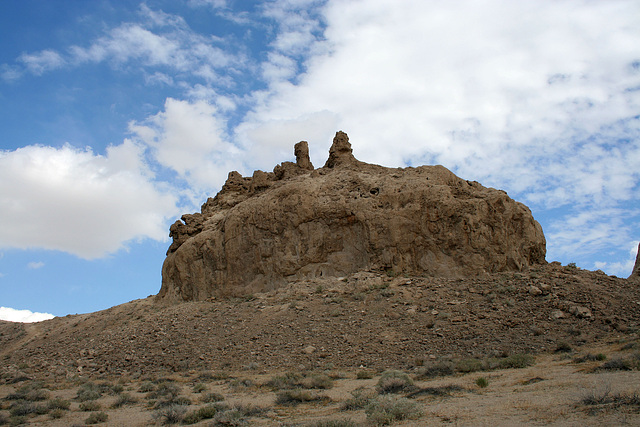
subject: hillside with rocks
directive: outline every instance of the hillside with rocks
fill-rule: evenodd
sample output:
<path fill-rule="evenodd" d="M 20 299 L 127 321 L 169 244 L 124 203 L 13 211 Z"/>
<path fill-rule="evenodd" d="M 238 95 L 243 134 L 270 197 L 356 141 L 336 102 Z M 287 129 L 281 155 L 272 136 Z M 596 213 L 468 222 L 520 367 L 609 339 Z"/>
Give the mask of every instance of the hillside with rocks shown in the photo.
<path fill-rule="evenodd" d="M 203 205 L 200 213 L 185 215 L 171 227 L 170 234 L 173 239 L 162 270 L 163 283 L 158 297 L 190 301 L 202 301 L 212 297 L 244 295 L 272 290 L 292 281 L 328 277 L 340 277 L 360 271 L 379 271 L 402 275 L 424 275 L 434 277 L 467 277 L 506 271 L 520 271 L 545 262 L 546 244 L 543 232 L 527 207 L 513 200 L 504 192 L 461 179 L 442 166 L 392 169 L 360 162 L 354 158 L 347 134 L 337 131 L 325 166 L 315 170 L 309 159 L 308 144 L 303 141 L 295 146 L 296 163 L 286 162 L 276 166 L 273 172 L 257 171 L 249 178 L 232 171 L 221 191 Z"/>
<path fill-rule="evenodd" d="M 450 356 L 479 357 L 489 355 L 553 351 L 562 343 L 575 347 L 594 342 L 637 333 L 640 326 L 640 286 L 627 280 L 553 263 L 533 268 L 526 273 L 499 273 L 481 278 L 392 277 L 383 273 L 361 272 L 342 278 L 323 278 L 299 281 L 271 291 L 243 297 L 176 304 L 150 297 L 94 313 L 62 317 L 34 324 L 0 323 L 1 356 L 5 370 L 23 363 L 29 366 L 24 375 L 40 372 L 48 376 L 68 377 L 79 374 L 140 375 L 153 372 L 178 372 L 193 369 L 236 369 L 253 364 L 270 371 L 303 365 L 313 368 L 329 364 L 345 368 L 410 368 L 420 361 Z"/>
<path fill-rule="evenodd" d="M 200 213 L 185 215 L 170 227 L 171 243 L 163 267 L 160 293 L 94 313 L 64 316 L 29 325 L 0 321 L 0 424 L 79 425 L 107 421 L 108 425 L 147 425 L 170 424 L 296 426 L 412 425 L 520 425 L 534 423 L 561 425 L 616 425 L 640 421 L 640 254 L 630 277 L 625 279 L 545 260 L 545 235 L 527 207 L 500 191 L 461 179 L 441 166 L 390 169 L 355 160 L 346 134 L 338 131 L 325 166 L 314 170 L 305 141 L 295 145 L 296 162 L 283 162 L 271 172 L 256 171 L 250 178 L 233 171 L 219 193 L 204 204 Z M 386 370 L 400 370 L 417 381 L 411 387 L 390 392 L 392 401 L 417 408 L 416 419 L 376 421 L 369 408 L 389 398 L 378 387 Z M 292 394 L 305 399 L 295 403 L 283 399 L 282 378 L 296 379 Z M 361 393 L 369 399 L 343 422 L 345 407 Z M 92 386 L 95 402 L 88 406 L 80 394 Z M 212 397 L 226 402 L 206 403 L 203 390 L 216 390 Z M 158 389 L 173 390 L 171 396 L 159 396 Z M 606 388 L 587 393 L 593 383 Z M 212 424 L 197 414 L 215 417 Z"/>

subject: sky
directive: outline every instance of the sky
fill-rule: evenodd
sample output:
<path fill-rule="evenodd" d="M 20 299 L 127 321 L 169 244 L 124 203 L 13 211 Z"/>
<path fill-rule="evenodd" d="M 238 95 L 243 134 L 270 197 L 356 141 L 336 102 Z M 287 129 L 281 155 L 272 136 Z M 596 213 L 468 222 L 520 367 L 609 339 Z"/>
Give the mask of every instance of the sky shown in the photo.
<path fill-rule="evenodd" d="M 526 204 L 543 227 L 547 241 L 547 259 L 626 278 L 631 272 L 640 236 L 640 3 L 635 0 L 322 0 L 235 1 L 231 0 L 61 0 L 3 0 L 0 5 L 0 319 L 28 321 L 100 310 L 159 292 L 161 268 L 169 242 L 168 227 L 184 213 L 197 212 L 208 197 L 214 196 L 232 169 L 249 176 L 256 169 L 270 171 L 278 163 L 293 160 L 293 144 L 308 140 L 313 164 L 323 166 L 335 131 L 346 131 L 358 160 L 394 167 L 441 164 L 463 178 L 507 191 L 511 198 Z"/>

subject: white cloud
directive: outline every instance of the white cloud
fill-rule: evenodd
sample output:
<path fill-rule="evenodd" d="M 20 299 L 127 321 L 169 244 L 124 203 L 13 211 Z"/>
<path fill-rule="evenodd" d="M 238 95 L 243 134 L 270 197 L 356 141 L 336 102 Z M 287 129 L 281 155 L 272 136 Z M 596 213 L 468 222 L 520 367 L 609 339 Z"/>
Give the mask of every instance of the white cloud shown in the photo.
<path fill-rule="evenodd" d="M 143 164 L 143 148 L 129 140 L 118 146 L 109 146 L 105 156 L 93 154 L 90 150 L 81 151 L 67 145 L 61 148 L 38 146 L 28 146 L 16 150 L 0 152 L 0 225 L 0 248 L 41 248 L 65 251 L 87 259 L 100 257 L 125 247 L 125 242 L 134 239 L 151 238 L 161 240 L 166 237 L 166 219 L 176 214 L 175 197 L 151 183 L 152 176 Z"/>
<path fill-rule="evenodd" d="M 139 140 L 151 147 L 154 158 L 160 164 L 175 171 L 196 190 L 210 190 L 220 185 L 232 165 L 237 165 L 240 151 L 226 139 L 226 124 L 217 107 L 202 100 L 191 102 L 167 98 L 163 111 L 151 117 L 143 123 L 130 123 L 130 129 Z"/>
<path fill-rule="evenodd" d="M 596 261 L 593 268 L 605 270 L 612 274 L 625 278 L 629 276 L 633 270 L 638 252 L 638 245 L 640 242 L 634 241 L 629 244 L 629 258 L 625 260 L 618 262 L 614 262 Z"/>
<path fill-rule="evenodd" d="M 246 60 L 242 53 L 216 46 L 220 40 L 214 37 L 202 36 L 189 29 L 181 18 L 143 8 L 143 11 L 153 25 L 149 28 L 142 23 L 125 23 L 109 31 L 108 34 L 92 42 L 89 47 L 74 46 L 70 48 L 71 57 L 69 62 L 77 63 L 111 61 L 117 66 L 127 63 L 142 67 L 154 67 L 159 66 L 168 67 L 175 72 L 185 72 L 192 76 L 197 75 L 207 78 L 219 77 L 216 70 L 220 70 L 220 74 L 232 72 L 238 67 L 243 67 Z"/>
<path fill-rule="evenodd" d="M 30 262 L 27 264 L 27 268 L 32 270 L 39 269 L 43 267 L 44 267 L 45 263 L 41 261 L 33 261 L 35 262 Z"/>
<path fill-rule="evenodd" d="M 463 177 L 508 190 L 512 196 L 545 210 L 568 205 L 593 218 L 584 228 L 572 225 L 573 212 L 551 221 L 548 243 L 551 254 L 585 254 L 623 243 L 634 233 L 623 222 L 638 217 L 636 201 L 640 199 L 640 70 L 637 65 L 640 52 L 639 4 L 628 1 L 527 2 L 495 1 L 425 2 L 403 1 L 396 2 L 335 0 L 327 2 L 322 11 L 325 28 L 321 38 L 296 38 L 287 23 L 297 21 L 286 1 L 276 3 L 270 16 L 284 23 L 263 68 L 271 90 L 253 93 L 254 109 L 236 129 L 235 137 L 254 152 L 280 149 L 279 141 L 290 137 L 286 125 L 280 133 L 272 131 L 275 124 L 305 123 L 302 118 L 321 117 L 306 135 L 325 135 L 340 129 L 349 132 L 356 156 L 362 160 L 391 166 L 441 163 Z M 282 58 L 296 58 L 300 45 L 307 54 L 300 74 L 291 79 L 293 64 Z"/>
<path fill-rule="evenodd" d="M 0 320 L 15 322 L 30 323 L 34 322 L 38 322 L 51 319 L 55 317 L 54 315 L 46 313 L 32 312 L 29 310 L 19 310 L 11 308 L 5 307 L 0 307 Z"/>
<path fill-rule="evenodd" d="M 189 0 L 188 3 L 192 6 L 210 6 L 214 8 L 223 8 L 227 7 L 227 0 Z"/>
<path fill-rule="evenodd" d="M 31 54 L 24 53 L 17 59 L 21 62 L 24 63 L 27 69 L 34 74 L 41 75 L 43 72 L 61 68 L 65 63 L 64 59 L 57 52 L 50 50 L 43 50 L 43 51 Z"/>
<path fill-rule="evenodd" d="M 2 77 L 6 80 L 15 80 L 27 71 L 35 75 L 66 66 L 77 66 L 89 63 L 107 62 L 118 69 L 126 65 L 142 70 L 144 75 L 152 81 L 168 83 L 170 78 L 166 73 L 148 72 L 144 69 L 161 67 L 165 70 L 170 69 L 174 74 L 173 78 L 187 78 L 198 76 L 210 83 L 223 84 L 231 84 L 232 80 L 227 75 L 240 73 L 247 67 L 245 54 L 238 49 L 225 45 L 225 41 L 214 36 L 203 36 L 191 30 L 182 17 L 151 9 L 143 4 L 139 10 L 144 22 L 126 22 L 116 27 L 106 31 L 105 35 L 91 41 L 88 46 L 71 46 L 64 53 L 50 49 L 22 54 L 17 60 L 23 67 L 2 64 Z"/>
<path fill-rule="evenodd" d="M 239 40 L 202 36 L 192 31 L 182 18 L 142 6 L 143 23 L 124 23 L 83 47 L 75 46 L 65 55 L 45 50 L 22 62 L 34 74 L 67 64 L 104 62 L 142 68 L 148 82 L 182 88 L 188 100 L 167 98 L 163 110 L 147 119 L 130 123 L 135 141 L 148 147 L 153 161 L 173 171 L 199 194 L 219 187 L 230 169 L 268 169 L 291 156 L 293 142 L 308 140 L 314 165 L 322 166 L 334 131 L 341 129 L 349 133 L 356 157 L 365 161 L 391 166 L 441 163 L 463 177 L 508 190 L 510 195 L 544 212 L 559 208 L 564 212 L 550 221 L 546 233 L 550 255 L 568 257 L 590 254 L 637 239 L 636 228 L 627 225 L 637 221 L 640 196 L 640 50 L 640 27 L 636 23 L 640 8 L 637 2 L 625 0 L 594 1 L 514 2 L 509 0 L 438 2 L 363 0 L 281 0 L 264 3 L 256 9 L 262 19 L 229 10 L 232 3 L 214 0 L 190 0 L 191 7 L 210 6 L 234 22 L 268 29 L 268 51 L 261 53 L 259 66 L 244 56 L 250 47 L 233 45 Z M 85 169 L 101 171 L 96 165 L 107 158 L 76 151 L 72 159 L 90 158 L 75 176 L 84 176 Z M 139 152 L 133 169 L 134 181 L 149 186 L 149 194 L 159 194 L 148 181 Z M 1 69 L 6 80 L 22 71 L 7 65 Z M 262 85 L 262 89 L 244 94 L 236 88 Z M 263 79 L 254 85 L 244 81 L 249 74 Z M 100 172 L 98 182 L 113 182 Z M 146 230 L 140 234 L 154 237 L 159 233 Z M 42 153 L 45 147 L 28 148 Z"/>

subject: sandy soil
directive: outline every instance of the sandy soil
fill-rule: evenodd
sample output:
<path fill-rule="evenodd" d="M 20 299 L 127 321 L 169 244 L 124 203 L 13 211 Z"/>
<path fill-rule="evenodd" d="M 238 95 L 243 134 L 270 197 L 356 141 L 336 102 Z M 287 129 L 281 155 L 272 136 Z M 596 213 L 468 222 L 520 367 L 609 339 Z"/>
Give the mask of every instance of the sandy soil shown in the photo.
<path fill-rule="evenodd" d="M 636 358 L 640 347 L 640 340 L 583 348 L 580 352 L 538 355 L 533 366 L 517 369 L 503 369 L 452 375 L 414 382 L 414 389 L 454 389 L 444 396 L 419 394 L 409 399 L 417 404 L 423 415 L 416 419 L 395 421 L 393 425 L 435 426 L 440 425 L 473 426 L 529 425 L 594 426 L 640 425 L 640 371 L 598 370 L 607 360 L 577 362 L 582 355 L 605 354 L 609 360 Z M 224 398 L 221 402 L 231 407 L 238 404 L 263 408 L 261 413 L 243 418 L 244 425 L 269 426 L 311 426 L 327 420 L 350 420 L 356 425 L 370 425 L 364 410 L 346 411 L 340 408 L 355 389 L 365 389 L 375 395 L 380 373 L 369 379 L 356 379 L 358 371 L 326 370 L 322 372 L 334 378 L 331 388 L 310 391 L 329 398 L 325 401 L 304 403 L 293 406 L 278 404 L 276 400 L 278 391 L 268 385 L 270 380 L 284 372 L 262 372 L 251 369 L 223 372 L 199 371 L 185 372 L 164 377 L 179 389 L 179 396 L 187 398 L 191 403 L 184 406 L 186 414 L 206 405 L 200 401 L 209 393 L 217 393 Z M 162 383 L 163 377 L 151 376 L 133 380 L 125 377 L 97 380 L 97 384 L 121 385 L 122 389 L 116 394 L 106 393 L 95 401 L 109 417 L 105 424 L 112 426 L 142 426 L 163 424 L 162 409 L 154 408 L 154 399 L 140 389 L 151 382 Z M 48 392 L 48 400 L 33 402 L 42 406 L 55 397 L 70 401 L 70 408 L 57 420 L 50 414 L 28 416 L 23 420 L 31 425 L 56 426 L 84 425 L 91 412 L 82 411 L 76 394 L 87 379 L 79 377 L 61 382 L 45 382 L 40 387 Z M 35 383 L 33 379 L 0 386 L 0 400 L 5 418 L 9 418 L 12 403 L 11 396 L 27 384 Z M 636 396 L 636 402 L 618 406 L 613 402 L 596 405 L 584 405 L 583 400 L 587 396 L 603 397 L 607 392 L 609 396 Z M 124 392 L 138 401 L 116 409 L 111 407 Z M 481 376 L 489 382 L 483 389 L 475 382 Z M 214 425 L 212 419 L 205 419 L 194 425 Z M 394 395 L 399 397 L 412 395 L 406 391 Z M 409 373 L 415 377 L 419 370 Z"/>

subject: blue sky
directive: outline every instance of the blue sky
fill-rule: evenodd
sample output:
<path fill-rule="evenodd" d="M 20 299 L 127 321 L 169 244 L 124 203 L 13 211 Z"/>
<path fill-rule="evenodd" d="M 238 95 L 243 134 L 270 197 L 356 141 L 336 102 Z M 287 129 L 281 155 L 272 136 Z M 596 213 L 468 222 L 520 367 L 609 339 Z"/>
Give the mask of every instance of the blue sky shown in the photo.
<path fill-rule="evenodd" d="M 620 0 L 525 1 L 293 0 L 258 2 L 225 0 L 55 1 L 7 0 L 0 2 L 0 314 L 0 318 L 38 320 L 40 313 L 59 316 L 94 311 L 157 293 L 161 284 L 160 270 L 168 243 L 168 226 L 183 214 L 193 212 L 219 189 L 231 169 L 249 175 L 256 169 L 268 170 L 293 157 L 293 143 L 309 140 L 313 164 L 323 165 L 335 130 L 347 131 L 358 159 L 393 167 L 440 163 L 464 178 L 507 191 L 511 197 L 528 205 L 545 230 L 549 261 L 574 262 L 581 267 L 624 277 L 630 274 L 640 238 L 640 30 L 640 3 Z"/>

